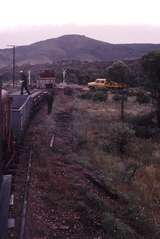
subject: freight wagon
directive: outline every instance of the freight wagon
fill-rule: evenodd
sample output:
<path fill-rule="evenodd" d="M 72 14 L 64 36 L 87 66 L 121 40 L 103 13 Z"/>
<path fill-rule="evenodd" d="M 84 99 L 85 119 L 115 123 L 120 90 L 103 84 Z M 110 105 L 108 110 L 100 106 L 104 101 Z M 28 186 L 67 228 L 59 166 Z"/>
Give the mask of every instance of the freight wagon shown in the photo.
<path fill-rule="evenodd" d="M 7 162 L 14 150 L 15 145 L 16 143 L 20 144 L 23 139 L 23 137 L 31 118 L 37 110 L 39 110 L 44 100 L 47 93 L 47 91 L 45 91 L 39 90 L 28 96 L 26 95 L 13 95 L 9 96 L 7 92 L 8 91 L 2 90 L 2 99 L 1 104 L 2 102 L 1 126 L 2 124 L 1 130 L 2 138 L 1 136 L 2 148 L 2 153 L 0 163 L 0 169 L 2 169 L 4 164 Z"/>

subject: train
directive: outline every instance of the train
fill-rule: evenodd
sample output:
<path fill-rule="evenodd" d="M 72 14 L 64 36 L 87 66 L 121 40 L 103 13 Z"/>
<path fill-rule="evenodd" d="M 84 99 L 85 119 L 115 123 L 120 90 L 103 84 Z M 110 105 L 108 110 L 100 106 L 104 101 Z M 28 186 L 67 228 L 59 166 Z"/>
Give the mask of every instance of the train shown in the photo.
<path fill-rule="evenodd" d="M 0 167 L 3 169 L 8 162 L 9 160 L 15 152 L 15 147 L 21 143 L 28 125 L 35 112 L 39 110 L 42 104 L 45 100 L 47 94 L 47 90 L 36 90 L 35 92 L 28 96 L 29 95 L 9 95 L 7 91 L 2 89 L 1 94 L 1 122 L 1 131 L 2 153 Z"/>
<path fill-rule="evenodd" d="M 7 238 L 8 228 L 8 223 L 9 209 L 10 199 L 12 188 L 12 181 L 14 181 L 13 174 L 14 176 L 14 166 L 16 166 L 17 159 L 17 155 L 19 144 L 23 141 L 23 137 L 28 125 L 29 125 L 31 119 L 34 114 L 41 106 L 47 94 L 47 90 L 37 90 L 29 96 L 23 95 L 9 95 L 7 91 L 0 88 L 0 226 L 0 238 Z"/>
<path fill-rule="evenodd" d="M 9 166 L 10 159 L 14 156 L 17 146 L 22 142 L 24 134 L 29 124 L 31 118 L 34 114 L 40 108 L 48 93 L 47 88 L 51 88 L 55 86 L 55 73 L 46 70 L 42 72 L 37 80 L 37 86 L 39 87 L 33 90 L 32 94 L 28 95 L 10 94 L 0 86 L 0 95 L 1 99 L 0 104 L 0 176 L 1 176 L 6 165 Z"/>
<path fill-rule="evenodd" d="M 2 89 L 1 92 L 1 128 L 1 148 L 2 146 L 1 153 L 1 161 L 2 159 L 1 165 L 3 165 L 3 162 L 5 158 L 8 158 L 11 153 L 12 149 L 12 138 L 11 121 L 11 98 L 8 93 L 7 91 Z"/>
<path fill-rule="evenodd" d="M 43 80 L 44 84 L 42 85 L 45 87 L 38 89 L 33 89 L 33 93 L 29 95 L 20 95 L 15 93 L 9 94 L 6 90 L 2 89 L 0 80 L 0 226 L 0 238 L 6 238 L 8 227 L 8 223 L 9 209 L 10 199 L 12 188 L 12 182 L 14 182 L 14 175 L 16 171 L 16 165 L 18 161 L 18 155 L 19 149 L 23 149 L 21 144 L 23 141 L 24 135 L 29 125 L 31 119 L 34 115 L 40 108 L 47 98 L 48 90 L 45 88 L 50 87 L 48 88 L 54 87 L 55 83 L 55 77 L 46 76 L 38 80 Z M 48 79 L 50 84 L 48 86 Z"/>

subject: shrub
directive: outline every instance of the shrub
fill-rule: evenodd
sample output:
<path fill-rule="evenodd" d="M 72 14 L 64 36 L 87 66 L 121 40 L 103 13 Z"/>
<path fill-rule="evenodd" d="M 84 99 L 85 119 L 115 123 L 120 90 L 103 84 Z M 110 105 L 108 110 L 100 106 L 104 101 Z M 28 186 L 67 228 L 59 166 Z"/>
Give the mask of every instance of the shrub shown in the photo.
<path fill-rule="evenodd" d="M 86 195 L 86 200 L 89 206 L 96 209 L 103 210 L 104 210 L 106 206 L 103 200 L 98 197 L 98 195 L 95 195 L 97 194 L 91 192 L 87 192 Z"/>
<path fill-rule="evenodd" d="M 147 127 L 141 126 L 136 126 L 135 128 L 134 126 L 135 133 L 136 131 L 136 136 L 138 137 L 147 139 L 156 137 L 157 136 L 160 134 L 160 129 L 158 128 Z"/>
<path fill-rule="evenodd" d="M 139 165 L 149 165 L 156 162 L 157 159 L 156 158 L 154 153 L 155 149 L 152 139 L 148 139 L 144 140 L 144 139 L 137 138 L 130 144 L 129 149 L 130 147 L 129 152 L 130 156 L 135 159 L 135 160 L 138 164 Z"/>
<path fill-rule="evenodd" d="M 150 112 L 152 113 L 141 115 L 140 115 L 128 118 L 128 122 L 135 131 L 136 136 L 138 137 L 145 138 L 149 138 L 157 136 L 160 134 L 160 129 L 156 127 L 156 123 L 154 119 L 155 119 L 155 114 L 154 112 Z"/>
<path fill-rule="evenodd" d="M 106 91 L 96 91 L 93 95 L 93 100 L 96 101 L 105 101 L 107 99 L 107 95 L 108 96 Z"/>
<path fill-rule="evenodd" d="M 106 233 L 110 235 L 112 238 L 119 239 L 134 239 L 138 238 L 136 232 L 129 226 L 119 219 L 114 216 L 113 214 L 106 212 L 105 211 L 102 221 L 102 227 Z"/>
<path fill-rule="evenodd" d="M 108 96 L 106 91 L 96 90 L 98 91 L 91 91 L 84 93 L 79 96 L 81 99 L 85 99 L 97 101 L 104 101 L 106 100 Z"/>
<path fill-rule="evenodd" d="M 150 96 L 146 94 L 143 92 L 138 92 L 137 96 L 136 97 L 136 101 L 140 104 L 145 104 L 150 103 L 150 99 L 151 100 Z"/>
<path fill-rule="evenodd" d="M 113 124 L 110 130 L 109 135 L 109 143 L 108 148 L 111 148 L 109 149 L 114 150 L 122 154 L 126 152 L 129 144 L 132 140 L 135 135 L 135 131 L 128 126 L 127 124 L 117 123 L 119 124 Z"/>
<path fill-rule="evenodd" d="M 115 101 L 120 101 L 121 99 L 121 95 L 117 94 L 113 95 L 112 99 Z"/>
<path fill-rule="evenodd" d="M 73 89 L 69 87 L 65 87 L 64 90 L 64 94 L 67 95 L 71 96 L 73 93 Z"/>
<path fill-rule="evenodd" d="M 142 115 L 138 115 L 130 117 L 128 117 L 128 123 L 132 124 L 134 126 L 138 125 L 139 126 L 143 126 L 150 127 L 148 126 L 152 127 L 156 125 L 154 121 L 155 116 L 155 112 L 151 112 L 151 113 L 144 114 Z"/>
<path fill-rule="evenodd" d="M 137 96 L 137 95 L 140 90 L 139 88 L 129 88 L 128 93 L 129 96 Z"/>
<path fill-rule="evenodd" d="M 81 94 L 78 96 L 82 99 L 91 99 L 92 97 L 92 92 L 86 92 Z"/>
<path fill-rule="evenodd" d="M 118 94 L 116 94 L 111 98 L 115 101 L 121 101 L 122 99 L 122 97 L 124 97 L 124 101 L 127 101 L 128 97 L 125 93 L 125 95 Z"/>

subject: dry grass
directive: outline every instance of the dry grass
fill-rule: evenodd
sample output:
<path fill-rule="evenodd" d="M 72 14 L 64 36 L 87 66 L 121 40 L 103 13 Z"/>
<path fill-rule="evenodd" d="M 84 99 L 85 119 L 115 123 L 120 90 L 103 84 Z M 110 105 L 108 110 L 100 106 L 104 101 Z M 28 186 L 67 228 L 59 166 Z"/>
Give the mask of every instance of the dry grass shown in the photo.
<path fill-rule="evenodd" d="M 108 134 L 111 124 L 119 122 L 120 118 L 120 103 L 112 101 L 112 95 L 110 94 L 107 101 L 99 103 L 88 100 L 84 100 L 77 98 L 75 100 L 75 108 L 73 120 L 73 130 L 76 134 L 76 138 L 82 141 L 87 146 L 87 150 L 80 146 L 79 149 L 79 155 L 84 151 L 85 159 L 84 163 L 90 162 L 103 171 L 107 179 L 109 178 L 114 187 L 127 193 L 129 191 L 133 193 L 135 199 L 142 200 L 146 206 L 145 210 L 154 220 L 159 222 L 160 220 L 158 213 L 154 213 L 154 217 L 152 217 L 156 207 L 159 212 L 158 204 L 160 199 L 160 175 L 158 163 L 159 153 L 159 148 L 158 150 L 159 142 L 155 143 L 153 139 L 146 140 L 144 139 L 136 138 L 129 144 L 127 153 L 123 157 L 112 152 L 108 153 L 103 150 L 103 144 L 108 141 L 109 134 Z M 152 107 L 152 104 L 142 105 L 137 104 L 135 97 L 129 97 L 125 107 L 125 114 L 131 116 L 139 115 L 150 112 Z M 146 207 L 152 204 L 152 210 Z M 129 180 L 125 180 L 128 176 Z M 83 161 L 82 157 L 80 161 Z"/>
<path fill-rule="evenodd" d="M 128 148 L 124 155 L 118 155 L 117 152 L 106 152 L 103 145 L 108 142 L 109 138 L 111 125 L 119 123 L 120 117 L 120 104 L 112 101 L 112 95 L 109 95 L 107 102 L 95 102 L 91 100 L 84 100 L 77 97 L 64 96 L 59 93 L 54 103 L 52 115 L 46 118 L 46 111 L 42 110 L 40 118 L 35 119 L 34 127 L 28 133 L 34 145 L 34 154 L 32 178 L 30 198 L 30 212 L 34 218 L 33 224 L 30 225 L 32 229 L 38 227 L 50 232 L 47 228 L 50 227 L 52 234 L 55 229 L 58 233 L 55 238 L 99 238 L 98 231 L 100 228 L 107 231 L 110 224 L 110 236 L 116 238 L 121 234 L 121 238 L 125 238 L 124 235 L 128 238 L 135 234 L 132 229 L 141 234 L 142 226 L 146 228 L 149 221 L 159 225 L 159 211 L 158 202 L 159 194 L 158 192 L 160 179 L 158 175 L 157 166 L 159 155 L 159 143 L 155 143 L 152 139 L 148 140 L 134 138 L 134 140 L 129 143 Z M 151 105 L 141 106 L 135 103 L 135 97 L 129 97 L 126 107 L 125 114 L 136 115 L 150 111 Z M 67 228 L 70 223 L 71 230 L 69 236 L 66 234 L 62 235 L 59 229 L 65 220 Z M 51 151 L 49 147 L 49 141 L 54 131 L 56 135 L 55 150 Z M 74 228 L 75 224 L 74 213 L 79 219 L 78 228 Z M 114 232 L 113 221 L 118 229 L 118 234 L 111 234 Z M 144 224 L 143 216 L 143 212 L 148 215 L 146 224 Z M 110 208 L 111 215 L 105 214 L 103 218 L 103 213 L 108 213 Z M 40 229 L 39 235 L 43 234 Z M 91 235 L 91 231 L 96 235 Z M 76 231 L 80 228 L 79 233 Z M 140 228 L 138 231 L 136 227 Z"/>

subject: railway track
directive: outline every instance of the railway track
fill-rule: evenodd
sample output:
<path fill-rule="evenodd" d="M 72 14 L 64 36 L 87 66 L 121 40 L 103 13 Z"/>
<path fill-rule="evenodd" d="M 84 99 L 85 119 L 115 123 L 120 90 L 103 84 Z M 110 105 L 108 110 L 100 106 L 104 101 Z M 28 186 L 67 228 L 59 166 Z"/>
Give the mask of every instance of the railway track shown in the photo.
<path fill-rule="evenodd" d="M 21 221 L 21 226 L 19 239 L 24 239 L 25 237 L 25 232 L 26 216 L 28 203 L 28 199 L 29 187 L 31 174 L 32 160 L 32 153 L 33 153 L 31 149 L 29 153 L 29 157 L 27 171 L 25 186 L 25 190 L 23 203 L 23 207 Z"/>

